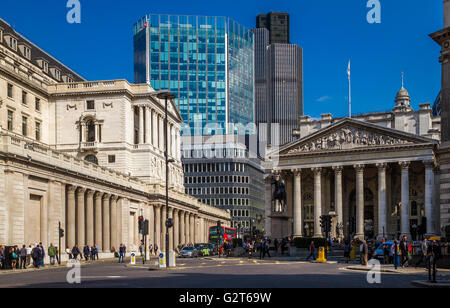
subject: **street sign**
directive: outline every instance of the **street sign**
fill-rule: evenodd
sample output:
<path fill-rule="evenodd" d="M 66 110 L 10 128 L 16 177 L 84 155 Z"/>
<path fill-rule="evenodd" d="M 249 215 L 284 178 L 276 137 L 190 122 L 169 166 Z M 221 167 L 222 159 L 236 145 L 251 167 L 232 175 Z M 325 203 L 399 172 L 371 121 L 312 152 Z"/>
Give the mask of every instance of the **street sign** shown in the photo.
<path fill-rule="evenodd" d="M 130 263 L 131 265 L 135 265 L 136 263 L 136 255 L 133 251 L 131 254 L 131 258 Z"/>
<path fill-rule="evenodd" d="M 166 268 L 166 263 L 165 252 L 161 252 L 159 255 L 159 268 Z"/>

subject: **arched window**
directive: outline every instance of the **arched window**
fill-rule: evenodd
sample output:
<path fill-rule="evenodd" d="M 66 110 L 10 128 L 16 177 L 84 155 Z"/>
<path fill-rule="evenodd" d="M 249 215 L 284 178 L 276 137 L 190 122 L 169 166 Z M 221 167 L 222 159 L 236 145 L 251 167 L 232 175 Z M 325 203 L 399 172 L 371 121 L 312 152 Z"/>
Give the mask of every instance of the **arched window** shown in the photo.
<path fill-rule="evenodd" d="M 95 142 L 95 124 L 93 120 L 89 120 L 86 124 L 87 130 L 87 142 Z"/>
<path fill-rule="evenodd" d="M 94 155 L 88 155 L 85 157 L 85 161 L 87 161 L 95 164 L 98 165 L 98 160 L 96 156 Z"/>

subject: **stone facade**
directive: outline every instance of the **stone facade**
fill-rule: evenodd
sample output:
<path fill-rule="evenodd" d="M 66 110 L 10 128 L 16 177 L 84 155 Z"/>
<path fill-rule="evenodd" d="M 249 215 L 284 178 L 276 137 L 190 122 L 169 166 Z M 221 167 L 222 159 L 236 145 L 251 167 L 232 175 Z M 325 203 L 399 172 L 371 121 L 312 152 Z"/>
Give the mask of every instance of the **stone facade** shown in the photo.
<path fill-rule="evenodd" d="M 439 178 L 437 154 L 440 134 L 440 118 L 433 115 L 429 104 L 422 104 L 417 112 L 412 109 L 408 92 L 402 87 L 397 96 L 393 111 L 359 115 L 352 118 L 334 119 L 328 114 L 324 114 L 320 120 L 312 120 L 308 117 L 301 118 L 299 127 L 296 131 L 298 140 L 284 146 L 278 151 L 270 153 L 267 163 L 266 186 L 266 229 L 271 237 L 300 236 L 323 236 L 320 224 L 320 215 L 333 215 L 332 236 L 341 238 L 350 236 L 376 238 L 387 237 L 396 238 L 402 234 L 411 235 L 426 221 L 426 234 L 440 234 Z M 280 206 L 279 201 L 273 201 L 274 182 L 281 180 L 285 183 L 287 195 L 286 206 Z"/>
<path fill-rule="evenodd" d="M 138 230 L 138 215 L 150 220 L 149 242 L 158 244 L 160 249 L 165 249 L 165 186 L 164 143 L 164 102 L 156 98 L 157 93 L 148 85 L 132 85 L 123 80 L 87 82 L 10 28 L 5 22 L 0 22 L 0 160 L 0 244 L 14 245 L 43 243 L 46 247 L 51 243 L 58 244 L 58 222 L 66 232 L 61 245 L 70 248 L 74 245 L 96 244 L 102 252 L 107 252 L 123 243 L 131 250 L 136 249 L 141 239 Z M 188 242 L 207 242 L 208 227 L 220 221 L 227 227 L 231 221 L 229 213 L 203 204 L 184 193 L 183 176 L 180 152 L 180 116 L 173 102 L 169 101 L 168 138 L 168 153 L 173 162 L 170 167 L 169 180 L 169 213 L 176 225 L 170 231 L 170 250 Z M 11 35 L 31 48 L 28 53 L 9 45 Z M 59 65 L 51 69 L 44 63 Z M 55 69 L 61 72 L 54 75 Z"/>

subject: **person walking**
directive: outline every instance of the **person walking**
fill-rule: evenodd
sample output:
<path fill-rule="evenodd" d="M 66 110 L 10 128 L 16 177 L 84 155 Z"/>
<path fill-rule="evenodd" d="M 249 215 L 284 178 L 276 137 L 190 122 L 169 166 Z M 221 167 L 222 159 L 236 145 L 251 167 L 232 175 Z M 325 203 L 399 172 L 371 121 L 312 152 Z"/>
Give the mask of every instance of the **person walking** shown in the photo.
<path fill-rule="evenodd" d="M 34 267 L 39 269 L 41 262 L 42 252 L 39 246 L 40 245 L 38 245 L 33 248 L 32 253 L 33 265 Z"/>
<path fill-rule="evenodd" d="M 426 257 L 428 249 L 428 243 L 427 238 L 424 238 L 424 239 L 421 245 L 420 246 L 419 256 L 419 260 L 416 262 L 415 267 L 416 268 L 424 262 L 426 262 L 425 263 L 427 267 Z"/>
<path fill-rule="evenodd" d="M 407 238 L 405 235 L 400 242 L 401 260 L 401 267 L 407 266 L 408 260 L 408 243 Z"/>
<path fill-rule="evenodd" d="M 119 252 L 119 256 L 118 263 L 124 263 L 125 249 L 124 245 L 122 244 L 120 244 Z"/>
<path fill-rule="evenodd" d="M 344 244 L 344 257 L 346 261 L 347 265 L 349 263 L 351 250 L 352 250 L 352 246 L 349 240 L 346 240 Z"/>
<path fill-rule="evenodd" d="M 85 261 L 87 262 L 89 260 L 90 256 L 90 249 L 88 245 L 86 244 L 83 249 L 83 253 Z"/>
<path fill-rule="evenodd" d="M 20 269 L 26 269 L 26 268 L 27 250 L 26 245 L 23 245 L 19 252 L 20 263 L 19 266 Z"/>
<path fill-rule="evenodd" d="M 72 251 L 68 246 L 66 249 L 66 253 L 68 256 L 69 260 L 71 260 L 73 258 Z"/>
<path fill-rule="evenodd" d="M 78 246 L 79 245 L 75 245 L 72 249 L 72 255 L 74 260 L 77 261 L 78 259 L 79 254 L 80 256 L 80 261 L 81 259 L 81 252 Z"/>
<path fill-rule="evenodd" d="M 153 247 L 152 243 L 150 243 L 149 247 L 149 251 L 150 257 L 153 253 Z M 179 246 L 181 246 L 180 244 Z"/>
<path fill-rule="evenodd" d="M 5 258 L 5 247 L 6 246 L 2 245 L 0 247 L 0 268 L 1 270 L 5 269 L 6 265 Z"/>
<path fill-rule="evenodd" d="M 11 247 L 10 253 L 12 258 L 11 263 L 12 266 L 12 270 L 15 270 L 17 267 L 19 256 L 17 253 L 19 252 L 13 247 L 12 249 Z"/>
<path fill-rule="evenodd" d="M 41 250 L 41 266 L 44 267 L 45 267 L 45 257 L 46 255 L 44 247 L 42 244 L 42 241 L 41 243 L 40 241 L 39 246 Z"/>
<path fill-rule="evenodd" d="M 314 243 L 314 241 L 311 241 L 309 248 L 309 255 L 306 259 L 306 261 L 309 261 L 312 256 L 313 260 L 317 259 L 316 258 L 315 255 L 315 251 L 316 249 Z"/>
<path fill-rule="evenodd" d="M 55 265 L 55 263 L 57 252 L 56 248 L 53 245 L 53 243 L 51 243 L 48 249 L 48 254 L 50 259 L 50 263 L 51 265 Z"/>
<path fill-rule="evenodd" d="M 158 246 L 156 242 L 154 245 L 155 255 L 157 255 L 159 247 Z"/>
<path fill-rule="evenodd" d="M 398 241 L 396 240 L 394 240 L 394 242 L 392 246 L 393 257 L 393 261 L 395 269 L 397 269 L 399 265 L 400 261 L 400 257 L 401 253 Z"/>
<path fill-rule="evenodd" d="M 32 245 L 29 245 L 26 249 L 26 254 L 27 252 L 26 259 L 26 265 L 27 267 L 31 265 L 31 261 L 32 257 L 31 259 L 32 249 Z"/>

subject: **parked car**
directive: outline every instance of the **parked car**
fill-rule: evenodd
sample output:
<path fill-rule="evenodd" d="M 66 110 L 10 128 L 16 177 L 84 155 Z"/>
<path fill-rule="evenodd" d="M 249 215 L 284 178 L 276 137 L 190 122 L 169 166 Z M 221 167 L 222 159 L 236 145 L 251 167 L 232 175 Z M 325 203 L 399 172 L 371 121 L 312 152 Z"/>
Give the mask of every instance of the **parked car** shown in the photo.
<path fill-rule="evenodd" d="M 198 256 L 198 250 L 193 246 L 189 246 L 182 248 L 182 250 L 180 252 L 180 257 L 185 258 L 185 257 L 192 258 L 197 258 Z"/>
<path fill-rule="evenodd" d="M 373 256 L 373 258 L 378 259 L 383 259 L 384 257 L 384 251 L 383 247 L 384 245 L 388 245 L 389 247 L 389 256 L 392 257 L 393 257 L 393 252 L 391 248 L 391 246 L 395 243 L 392 241 L 386 241 L 385 244 L 380 244 L 376 250 Z"/>

